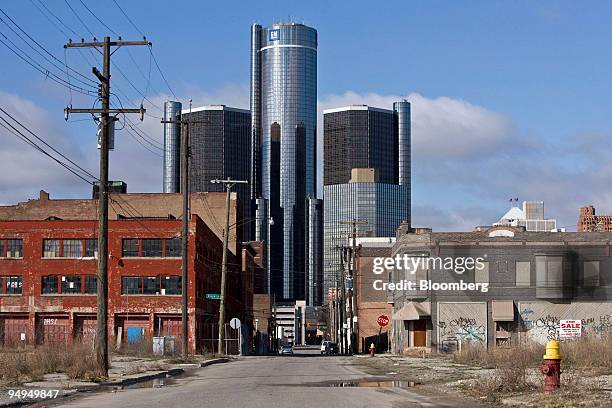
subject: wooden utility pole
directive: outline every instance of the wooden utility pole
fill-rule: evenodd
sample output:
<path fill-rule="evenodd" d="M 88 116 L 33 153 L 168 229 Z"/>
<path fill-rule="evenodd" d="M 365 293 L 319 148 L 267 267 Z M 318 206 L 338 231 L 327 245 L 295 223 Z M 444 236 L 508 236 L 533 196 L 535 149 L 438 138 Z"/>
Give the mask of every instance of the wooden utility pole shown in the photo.
<path fill-rule="evenodd" d="M 211 180 L 211 183 L 216 184 L 224 184 L 226 188 L 225 222 L 224 228 L 223 239 L 222 273 L 221 278 L 220 300 L 219 317 L 218 351 L 221 354 L 223 340 L 225 319 L 225 306 L 226 286 L 227 264 L 228 241 L 229 235 L 229 212 L 231 189 L 235 184 L 248 184 L 248 181 L 238 180 L 232 180 L 230 177 L 225 180 L 218 180 L 220 179 Z M 240 344 L 238 348 L 242 348 Z"/>
<path fill-rule="evenodd" d="M 145 111 L 142 105 L 139 109 L 110 109 L 110 58 L 112 54 L 111 47 L 117 47 L 139 45 L 152 45 L 147 41 L 111 41 L 109 37 L 105 37 L 103 41 L 86 42 L 65 44 L 63 48 L 78 48 L 89 47 L 102 48 L 103 62 L 103 74 L 95 66 L 91 70 L 100 82 L 100 89 L 101 109 L 74 109 L 68 106 L 65 110 L 65 119 L 68 120 L 69 113 L 76 113 L 99 114 L 101 129 L 99 142 L 100 146 L 99 216 L 98 241 L 97 297 L 97 326 L 95 350 L 99 371 L 102 376 L 107 377 L 109 365 L 108 358 L 108 329 L 107 325 L 108 315 L 108 172 L 109 162 L 108 149 L 111 114 L 140 113 L 142 122 Z"/>
<path fill-rule="evenodd" d="M 355 346 L 356 341 L 355 330 L 356 325 L 354 321 L 355 311 L 355 262 L 357 229 L 357 225 L 365 225 L 369 223 L 366 221 L 353 219 L 350 221 L 340 221 L 340 224 L 349 224 L 352 226 L 351 233 L 351 244 L 349 250 L 350 258 L 348 259 L 349 265 L 349 275 L 352 287 L 348 288 L 349 316 L 349 324 L 351 340 L 350 343 L 350 352 L 353 353 L 357 350 Z"/>
<path fill-rule="evenodd" d="M 182 301 L 182 355 L 183 359 L 187 359 L 188 353 L 188 266 L 189 261 L 188 254 L 188 230 L 190 217 L 189 165 L 190 155 L 189 141 L 190 133 L 190 125 L 197 123 L 209 123 L 209 121 L 199 121 L 183 120 L 181 115 L 181 120 L 161 120 L 162 124 L 181 124 L 181 191 L 183 200 L 182 231 L 181 247 L 182 263 L 181 287 Z M 192 101 L 190 98 L 189 103 L 189 111 L 191 114 L 191 107 Z"/>

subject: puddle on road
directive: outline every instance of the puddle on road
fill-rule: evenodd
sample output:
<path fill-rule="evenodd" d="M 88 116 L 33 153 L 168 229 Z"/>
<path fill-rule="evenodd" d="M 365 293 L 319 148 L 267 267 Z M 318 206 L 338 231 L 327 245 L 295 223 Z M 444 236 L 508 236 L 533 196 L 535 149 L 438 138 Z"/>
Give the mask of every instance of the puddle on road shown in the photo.
<path fill-rule="evenodd" d="M 387 380 L 369 380 L 344 381 L 332 382 L 327 385 L 330 387 L 362 387 L 385 388 L 403 388 L 414 387 L 421 384 L 417 382 L 411 381 Z"/>
<path fill-rule="evenodd" d="M 393 380 L 384 378 L 382 379 L 376 379 L 368 378 L 366 379 L 347 380 L 339 381 L 326 381 L 314 383 L 292 384 L 278 384 L 282 386 L 295 387 L 341 387 L 339 388 L 348 387 L 358 387 L 381 388 L 407 388 L 421 385 L 421 382 Z"/>
<path fill-rule="evenodd" d="M 150 380 L 142 382 L 126 385 L 121 387 L 120 389 L 130 390 L 131 389 L 154 388 L 162 388 L 174 384 L 175 380 L 172 378 L 155 378 Z"/>

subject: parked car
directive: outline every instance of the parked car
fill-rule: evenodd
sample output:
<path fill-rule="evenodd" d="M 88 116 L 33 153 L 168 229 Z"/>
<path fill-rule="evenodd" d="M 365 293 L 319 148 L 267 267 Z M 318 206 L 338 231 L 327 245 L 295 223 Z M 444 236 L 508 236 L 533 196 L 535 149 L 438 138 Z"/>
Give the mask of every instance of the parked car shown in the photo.
<path fill-rule="evenodd" d="M 339 351 L 337 343 L 336 343 L 329 341 L 323 341 L 321 345 L 321 355 L 329 355 L 338 354 Z"/>
<path fill-rule="evenodd" d="M 285 345 L 281 347 L 280 352 L 281 355 L 286 355 L 284 354 L 292 355 L 293 353 L 293 349 L 291 345 Z"/>

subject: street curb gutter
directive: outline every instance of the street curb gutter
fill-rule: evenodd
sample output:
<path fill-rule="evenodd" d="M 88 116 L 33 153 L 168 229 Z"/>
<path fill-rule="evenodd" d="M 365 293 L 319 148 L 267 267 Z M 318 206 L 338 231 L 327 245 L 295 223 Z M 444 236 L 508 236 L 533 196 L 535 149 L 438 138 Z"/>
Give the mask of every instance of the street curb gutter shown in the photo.
<path fill-rule="evenodd" d="M 216 364 L 225 363 L 229 362 L 231 360 L 228 358 L 215 358 L 217 359 L 208 360 L 200 364 L 200 367 L 205 367 Z"/>
<path fill-rule="evenodd" d="M 173 377 L 179 375 L 184 374 L 185 370 L 181 368 L 171 369 L 150 374 L 119 380 L 111 381 L 99 383 L 93 388 L 90 386 L 75 387 L 72 392 L 60 396 L 56 399 L 50 399 L 22 400 L 6 403 L 0 403 L 0 408 L 13 408 L 46 401 L 56 401 L 60 399 L 68 397 L 80 392 L 86 392 L 94 390 L 99 387 L 126 386 L 148 381 L 159 378 Z M 217 358 L 200 363 L 200 368 L 216 364 L 226 363 L 232 360 L 228 358 Z"/>

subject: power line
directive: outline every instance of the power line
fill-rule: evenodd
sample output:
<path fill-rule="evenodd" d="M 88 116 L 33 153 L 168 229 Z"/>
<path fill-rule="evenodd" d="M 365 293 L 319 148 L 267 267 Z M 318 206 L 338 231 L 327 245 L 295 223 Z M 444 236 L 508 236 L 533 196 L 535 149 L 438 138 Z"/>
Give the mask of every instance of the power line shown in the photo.
<path fill-rule="evenodd" d="M 119 37 L 120 35 L 105 23 L 85 4 L 83 0 L 79 0 L 79 1 L 90 14 L 101 24 L 108 30 L 116 36 Z"/>
<path fill-rule="evenodd" d="M 158 62 L 152 50 L 152 46 L 149 46 L 149 52 L 150 52 L 156 67 L 162 78 L 175 99 L 178 99 L 162 71 Z M 121 12 L 128 21 L 137 32 L 144 37 L 146 37 L 143 32 L 143 31 L 139 29 L 129 16 L 119 4 L 116 0 L 113 0 L 114 4 L 118 7 Z"/>
<path fill-rule="evenodd" d="M 83 26 L 90 34 L 91 36 L 95 38 L 95 36 L 88 26 L 86 25 L 79 15 L 73 8 L 67 0 L 64 0 L 66 4 L 79 21 Z"/>
<path fill-rule="evenodd" d="M 66 39 L 69 39 L 70 37 L 58 24 L 53 21 L 52 17 L 56 20 L 66 29 L 76 36 L 80 38 L 80 35 L 70 27 L 67 25 L 56 15 L 40 0 L 38 2 L 42 8 L 37 5 L 33 0 L 29 0 L 53 26 L 64 35 Z M 88 48 L 88 50 L 92 57 L 94 62 L 93 63 L 89 60 L 85 61 L 89 64 L 93 66 L 97 66 L 98 64 L 95 59 L 95 55 L 94 55 L 92 50 Z M 87 54 L 83 50 L 79 50 L 84 59 Z"/>
<path fill-rule="evenodd" d="M 11 124 L 4 118 L 0 116 L 0 120 L 1 120 L 7 124 L 0 123 L 2 127 L 29 145 L 54 161 L 63 167 L 74 175 L 88 184 L 93 185 L 93 182 L 87 179 L 81 174 L 76 170 L 64 162 L 53 156 L 31 139 L 21 132 Z M 22 126 L 19 122 L 17 122 Z"/>
<path fill-rule="evenodd" d="M 70 67 L 50 52 L 31 36 L 8 15 L 0 7 L 0 12 L 16 27 L 32 42 L 40 48 L 45 54 L 49 55 L 52 59 L 65 66 L 69 70 L 88 81 L 89 81 L 89 84 L 77 78 L 74 78 L 78 81 L 86 85 L 91 87 L 95 87 L 96 82 L 90 78 L 82 74 L 76 70 Z M 0 20 L 16 35 L 33 50 L 43 57 L 46 60 L 57 68 L 54 62 L 50 61 L 45 55 L 31 45 L 5 21 L 0 16 Z"/>
<path fill-rule="evenodd" d="M 44 67 L 32 58 L 1 32 L 0 35 L 6 39 L 13 47 L 12 47 L 3 40 L 1 38 L 0 42 L 18 57 L 48 78 L 57 83 L 67 88 L 91 97 L 95 95 L 95 91 L 91 91 L 81 87 L 74 85 L 55 74 Z M 20 51 L 24 55 L 19 54 Z M 15 47 L 19 52 L 14 49 Z"/>
<path fill-rule="evenodd" d="M 136 31 L 140 33 L 141 36 L 145 37 L 145 35 L 143 33 L 135 24 L 123 9 L 118 3 L 116 0 L 113 0 L 114 3 L 119 9 L 124 16 Z"/>
<path fill-rule="evenodd" d="M 57 154 L 69 162 L 82 172 L 93 179 L 98 179 L 94 175 L 60 152 L 41 138 L 28 128 L 16 119 L 10 114 L 2 108 L 0 106 L 0 111 L 2 112 L 10 118 L 21 127 L 38 140 Z"/>

